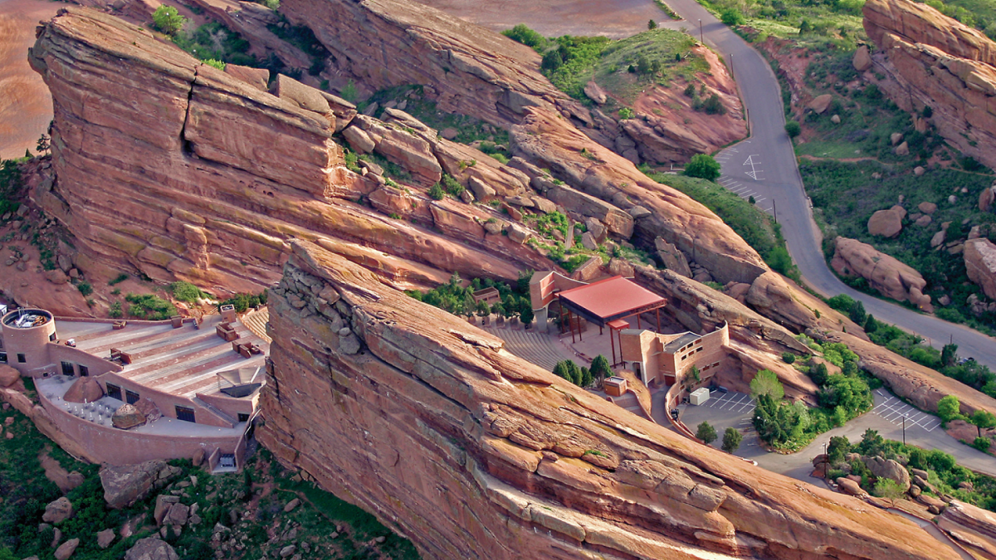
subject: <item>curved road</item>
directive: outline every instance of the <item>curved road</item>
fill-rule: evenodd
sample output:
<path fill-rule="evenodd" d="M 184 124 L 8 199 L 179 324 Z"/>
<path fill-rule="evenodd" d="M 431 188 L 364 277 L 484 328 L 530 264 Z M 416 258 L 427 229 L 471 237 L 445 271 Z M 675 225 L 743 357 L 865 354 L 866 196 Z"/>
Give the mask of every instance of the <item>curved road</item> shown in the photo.
<path fill-rule="evenodd" d="M 819 293 L 829 296 L 844 293 L 863 303 L 866 310 L 880 320 L 894 324 L 928 339 L 937 349 L 952 340 L 958 345 L 960 357 L 971 357 L 996 370 L 996 340 L 966 327 L 947 322 L 930 315 L 924 315 L 854 290 L 839 280 L 828 267 L 822 253 L 820 232 L 812 219 L 809 203 L 798 168 L 793 146 L 784 129 L 784 110 L 778 80 L 768 63 L 758 52 L 694 0 L 666 0 L 686 21 L 666 23 L 667 28 L 685 27 L 694 36 L 698 36 L 700 20 L 703 39 L 730 63 L 748 113 L 751 135 L 749 139 L 721 151 L 716 157 L 722 164 L 721 184 L 744 198 L 754 196 L 758 206 L 771 213 L 776 213 L 791 254 L 807 284 Z"/>

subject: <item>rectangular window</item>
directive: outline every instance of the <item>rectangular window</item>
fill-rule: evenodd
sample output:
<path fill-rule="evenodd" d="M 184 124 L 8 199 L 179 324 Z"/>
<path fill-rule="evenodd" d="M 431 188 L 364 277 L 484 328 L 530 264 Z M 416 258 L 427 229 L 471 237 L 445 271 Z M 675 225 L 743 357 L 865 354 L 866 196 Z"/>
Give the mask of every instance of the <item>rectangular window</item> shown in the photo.
<path fill-rule="evenodd" d="M 129 404 L 133 404 L 137 403 L 140 399 L 139 394 L 130 390 L 126 390 L 126 402 Z"/>
<path fill-rule="evenodd" d="M 123 401 L 121 388 L 118 386 L 107 382 L 106 387 L 107 393 L 109 397 L 116 399 L 120 401 Z"/>
<path fill-rule="evenodd" d="M 17 359 L 18 363 L 26 363 L 26 358 L 25 354 L 21 353 L 17 353 Z"/>
<path fill-rule="evenodd" d="M 52 333 L 49 337 L 49 339 L 51 342 L 55 342 L 57 339 L 57 337 L 56 333 Z"/>
<path fill-rule="evenodd" d="M 250 416 L 249 414 L 245 413 L 238 413 L 238 422 L 246 422 L 249 420 Z"/>
<path fill-rule="evenodd" d="M 75 372 L 73 364 L 74 363 L 62 361 L 64 362 L 61 362 L 62 374 L 67 376 L 71 376 L 75 375 Z"/>
<path fill-rule="evenodd" d="M 176 414 L 177 419 L 180 420 L 190 422 L 195 422 L 195 416 L 194 409 L 187 407 L 177 405 L 175 408 Z"/>
<path fill-rule="evenodd" d="M 0 363 L 6 364 L 8 361 L 7 354 L 5 353 L 0 353 Z"/>
<path fill-rule="evenodd" d="M 81 364 L 77 367 L 79 367 L 79 373 L 81 377 L 85 377 L 89 375 L 88 367 Z"/>

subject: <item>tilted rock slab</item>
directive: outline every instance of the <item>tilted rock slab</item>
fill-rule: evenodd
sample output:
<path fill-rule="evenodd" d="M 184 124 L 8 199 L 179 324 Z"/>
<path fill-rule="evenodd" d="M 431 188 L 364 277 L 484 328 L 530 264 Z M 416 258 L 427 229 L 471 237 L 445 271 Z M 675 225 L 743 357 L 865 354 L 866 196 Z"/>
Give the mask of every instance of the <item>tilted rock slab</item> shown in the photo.
<path fill-rule="evenodd" d="M 914 524 L 850 498 L 759 469 L 735 457 L 701 445 L 606 402 L 505 351 L 502 341 L 444 312 L 403 295 L 350 261 L 306 242 L 295 242 L 281 283 L 271 291 L 272 352 L 262 404 L 266 419 L 257 436 L 282 462 L 298 467 L 322 486 L 374 513 L 379 519 L 412 539 L 424 558 L 557 558 L 717 558 L 715 554 L 766 558 L 951 559 L 958 557 Z M 296 310 L 287 299 L 299 298 L 307 304 Z"/>
<path fill-rule="evenodd" d="M 929 6 L 907 0 L 870 0 L 864 4 L 864 26 L 868 35 L 885 54 L 876 54 L 873 58 L 879 62 L 873 69 L 895 78 L 895 82 L 883 81 L 879 83 L 890 99 L 906 111 L 920 111 L 927 105 L 934 110 L 930 121 L 944 138 L 959 150 L 990 167 L 996 166 L 996 115 L 993 111 L 996 93 L 996 44 L 981 32 L 944 15 Z"/>
<path fill-rule="evenodd" d="M 139 27 L 90 9 L 68 8 L 42 27 L 29 59 L 51 89 L 55 113 L 52 137 L 52 165 L 58 178 L 33 191 L 34 200 L 75 234 L 81 261 L 87 265 L 137 269 L 158 281 L 188 280 L 202 285 L 217 284 L 233 291 L 256 291 L 276 281 L 289 249 L 287 239 L 294 237 L 316 240 L 321 237 L 364 245 L 441 271 L 515 279 L 520 268 L 551 268 L 551 264 L 532 250 L 512 243 L 485 243 L 483 237 L 457 242 L 431 230 L 433 216 L 426 210 L 427 225 L 398 221 L 354 201 L 378 188 L 379 182 L 346 169 L 341 148 L 331 137 L 352 114 L 335 99 L 281 75 L 276 96 L 203 63 Z M 373 268 L 380 266 L 379 258 L 366 255 L 363 261 Z"/>
<path fill-rule="evenodd" d="M 996 300 L 996 245 L 984 237 L 966 241 L 963 255 L 967 273 L 970 280 L 983 288 L 986 295 L 991 299 Z"/>
<path fill-rule="evenodd" d="M 929 295 L 925 295 L 923 291 L 927 283 L 917 271 L 894 258 L 878 251 L 872 246 L 853 239 L 838 237 L 835 242 L 835 251 L 831 265 L 838 274 L 847 277 L 861 277 L 866 279 L 871 287 L 886 297 L 901 301 L 908 301 L 927 311 L 932 311 Z"/>

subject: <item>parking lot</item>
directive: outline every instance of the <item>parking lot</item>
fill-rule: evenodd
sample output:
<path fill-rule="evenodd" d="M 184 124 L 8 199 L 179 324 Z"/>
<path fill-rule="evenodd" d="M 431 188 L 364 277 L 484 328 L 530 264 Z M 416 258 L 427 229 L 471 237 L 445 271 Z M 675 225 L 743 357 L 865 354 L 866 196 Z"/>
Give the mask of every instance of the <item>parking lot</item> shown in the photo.
<path fill-rule="evenodd" d="M 918 426 L 928 432 L 932 432 L 940 426 L 940 420 L 937 416 L 923 412 L 897 398 L 882 389 L 876 389 L 877 403 L 871 412 L 898 426 L 903 425 L 904 416 L 907 429 L 914 426 Z"/>
<path fill-rule="evenodd" d="M 711 445 L 718 448 L 722 445 L 722 435 L 727 428 L 732 427 L 742 432 L 745 436 L 740 448 L 736 454 L 742 456 L 756 454 L 749 449 L 757 446 L 758 442 L 753 433 L 752 419 L 755 406 L 754 400 L 747 394 L 735 392 L 722 393 L 718 391 L 712 391 L 709 400 L 702 404 L 697 406 L 686 404 L 679 405 L 678 409 L 681 421 L 694 433 L 701 422 L 707 422 L 715 428 L 718 438 Z"/>

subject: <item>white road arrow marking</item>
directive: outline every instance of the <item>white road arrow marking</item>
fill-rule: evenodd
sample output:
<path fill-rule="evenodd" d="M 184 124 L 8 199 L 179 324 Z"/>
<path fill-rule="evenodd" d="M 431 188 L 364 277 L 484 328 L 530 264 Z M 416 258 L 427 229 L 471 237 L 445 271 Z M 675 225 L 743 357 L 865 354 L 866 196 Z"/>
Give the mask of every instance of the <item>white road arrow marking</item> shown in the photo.
<path fill-rule="evenodd" d="M 756 181 L 757 179 L 757 173 L 755 169 L 755 163 L 753 160 L 753 155 L 750 155 L 745 161 L 743 165 L 751 165 L 751 170 L 744 173 Z"/>

